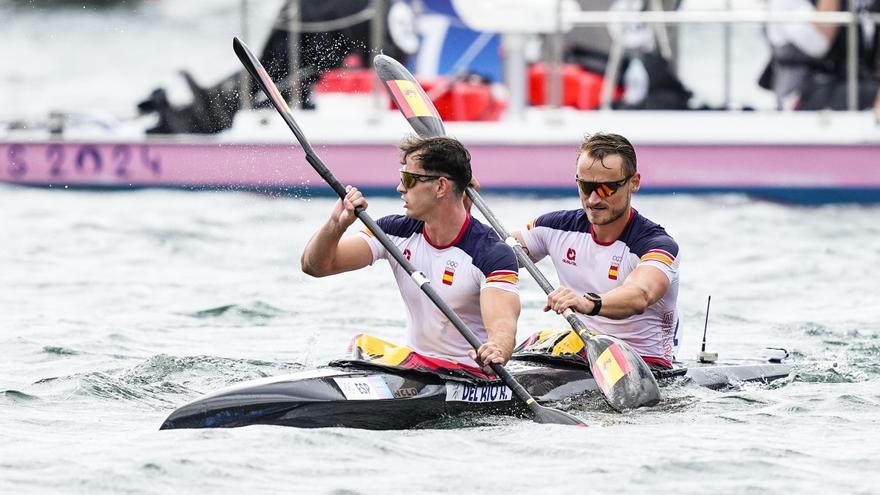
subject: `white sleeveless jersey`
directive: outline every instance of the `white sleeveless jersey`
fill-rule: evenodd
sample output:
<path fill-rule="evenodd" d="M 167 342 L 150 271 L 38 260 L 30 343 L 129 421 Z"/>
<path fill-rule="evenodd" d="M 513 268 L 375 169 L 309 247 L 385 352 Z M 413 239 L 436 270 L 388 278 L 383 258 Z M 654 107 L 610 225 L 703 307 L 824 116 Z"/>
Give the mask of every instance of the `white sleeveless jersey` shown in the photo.
<path fill-rule="evenodd" d="M 393 215 L 378 219 L 377 223 L 410 262 L 429 279 L 432 286 L 440 296 L 458 315 L 483 343 L 487 336 L 480 309 L 480 291 L 485 288 L 493 288 L 518 293 L 518 264 L 514 253 L 489 227 L 468 216 L 457 238 L 449 245 L 439 246 L 432 243 L 423 232 L 424 222 L 400 215 Z M 407 345 L 422 354 L 448 359 L 475 366 L 475 362 L 467 355 L 472 348 L 445 316 L 421 290 L 402 267 L 390 255 L 367 228 L 358 234 L 367 241 L 372 251 L 373 261 L 384 259 L 389 261 L 407 310 Z"/>
<path fill-rule="evenodd" d="M 643 356 L 672 361 L 679 344 L 679 314 L 677 308 L 679 281 L 678 245 L 661 227 L 642 216 L 632 209 L 628 223 L 619 239 L 607 245 L 597 242 L 593 236 L 592 228 L 583 209 L 548 213 L 531 222 L 522 234 L 527 248 L 534 259 L 550 256 L 562 285 L 580 293 L 592 292 L 602 294 L 620 286 L 636 267 L 646 265 L 658 268 L 669 278 L 670 286 L 665 295 L 642 314 L 619 320 L 596 316 L 576 315 L 592 330 L 617 337 L 627 342 Z"/>

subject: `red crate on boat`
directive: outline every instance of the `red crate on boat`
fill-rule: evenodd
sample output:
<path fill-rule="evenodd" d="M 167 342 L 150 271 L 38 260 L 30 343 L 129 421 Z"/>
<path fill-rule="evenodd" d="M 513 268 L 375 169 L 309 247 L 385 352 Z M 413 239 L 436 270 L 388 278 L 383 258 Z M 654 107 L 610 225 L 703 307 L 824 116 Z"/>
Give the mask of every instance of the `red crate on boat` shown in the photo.
<path fill-rule="evenodd" d="M 331 69 L 324 73 L 315 86 L 316 93 L 370 93 L 373 89 L 374 85 L 377 81 L 374 71 L 369 69 L 360 69 L 343 68 L 339 69 Z"/>
<path fill-rule="evenodd" d="M 599 107 L 602 86 L 604 80 L 603 76 L 586 70 L 575 64 L 563 64 L 562 69 L 563 90 L 562 105 L 584 110 L 595 109 Z M 530 67 L 528 72 L 529 82 L 529 104 L 534 105 L 546 105 L 546 85 L 549 78 L 549 69 L 543 64 L 535 64 Z M 621 93 L 619 88 L 615 88 L 614 99 L 619 98 Z"/>

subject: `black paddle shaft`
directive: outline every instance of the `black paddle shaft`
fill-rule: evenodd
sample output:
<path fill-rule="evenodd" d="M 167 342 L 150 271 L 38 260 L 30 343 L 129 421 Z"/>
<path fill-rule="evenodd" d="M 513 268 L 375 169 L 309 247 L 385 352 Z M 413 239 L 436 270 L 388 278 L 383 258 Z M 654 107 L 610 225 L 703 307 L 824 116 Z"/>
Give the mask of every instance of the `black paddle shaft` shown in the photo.
<path fill-rule="evenodd" d="M 446 136 L 445 127 L 441 119 L 437 115 L 432 103 L 421 87 L 407 70 L 394 59 L 385 55 L 376 55 L 374 62 L 377 74 L 388 90 L 389 81 L 403 79 L 412 82 L 416 89 L 424 99 L 425 104 L 432 107 L 432 116 L 411 116 L 406 118 L 413 129 L 421 137 Z M 545 276 L 540 272 L 521 246 L 506 230 L 494 215 L 488 205 L 473 187 L 467 186 L 466 193 L 476 207 L 480 211 L 503 240 L 513 248 L 521 266 L 525 267 L 538 283 L 541 288 L 546 294 L 550 294 L 554 289 Z M 577 318 L 573 311 L 566 311 L 563 315 L 574 330 L 586 341 L 590 336 L 589 330 L 583 322 Z M 389 94 L 393 94 L 389 88 Z"/>
<path fill-rule="evenodd" d="M 657 384 L 647 365 L 624 341 L 608 336 L 594 337 L 571 308 L 567 308 L 562 314 L 584 343 L 590 368 L 595 374 L 598 356 L 609 346 L 615 344 L 623 351 L 634 371 L 627 373 L 619 386 L 612 388 L 600 388 L 607 403 L 614 409 L 619 411 L 656 403 L 660 396 Z M 378 55 L 373 59 L 377 74 L 385 85 L 393 101 L 397 103 L 410 125 L 417 134 L 423 137 L 446 136 L 445 127 L 433 103 L 409 71 L 395 60 L 384 55 Z M 529 271 L 545 293 L 550 294 L 554 289 L 527 254 L 517 240 L 508 233 L 476 190 L 469 186 L 466 190 L 468 197 L 489 222 L 495 230 L 514 251 L 521 265 Z M 415 94 L 410 93 L 404 97 L 409 105 L 410 98 L 421 101 L 422 107 L 419 113 L 403 111 L 395 91 L 391 89 L 391 84 L 398 84 L 402 79 L 411 83 L 410 90 L 415 90 Z"/>
<path fill-rule="evenodd" d="M 346 189 L 317 155 L 294 119 L 286 103 L 279 106 L 280 92 L 277 97 L 273 95 L 274 83 L 269 87 L 270 81 L 260 73 L 261 65 L 244 44 L 236 38 L 234 42 L 234 50 L 245 66 L 257 80 L 269 96 L 302 147 L 306 155 L 306 159 L 315 170 L 328 184 L 340 198 L 344 199 L 347 193 Z M 420 286 L 428 296 L 451 321 L 475 350 L 479 348 L 481 343 L 460 318 L 452 311 L 427 282 L 427 278 L 416 269 L 404 256 L 367 212 L 362 207 L 357 207 L 354 212 L 358 219 L 362 221 L 394 258 Z M 420 274 L 423 280 L 417 280 Z"/>
<path fill-rule="evenodd" d="M 307 160 L 315 170 L 341 198 L 345 198 L 347 191 L 317 155 L 294 119 L 287 104 L 259 61 L 239 38 L 234 38 L 233 47 L 236 54 L 249 73 L 257 80 L 261 87 L 293 133 L 305 152 Z M 362 221 L 391 255 L 407 272 L 420 288 L 448 319 L 475 350 L 479 349 L 481 343 L 473 333 L 454 311 L 446 304 L 429 283 L 428 279 L 410 263 L 363 208 L 358 207 L 354 210 L 357 218 Z M 490 362 L 489 366 L 512 391 L 516 396 L 526 403 L 535 418 L 543 422 L 549 422 L 585 425 L 582 421 L 566 413 L 546 408 L 538 404 L 535 400 L 502 365 Z"/>
<path fill-rule="evenodd" d="M 503 226 L 498 220 L 480 195 L 474 188 L 469 186 L 466 191 L 469 198 L 499 235 L 504 238 L 505 242 L 512 247 L 521 266 L 525 267 L 533 277 L 544 292 L 549 295 L 554 289 L 552 285 L 549 281 L 533 262 L 520 244 Z M 562 314 L 572 328 L 585 340 L 590 338 L 590 332 L 584 323 L 575 315 L 573 311 L 569 310 Z"/>

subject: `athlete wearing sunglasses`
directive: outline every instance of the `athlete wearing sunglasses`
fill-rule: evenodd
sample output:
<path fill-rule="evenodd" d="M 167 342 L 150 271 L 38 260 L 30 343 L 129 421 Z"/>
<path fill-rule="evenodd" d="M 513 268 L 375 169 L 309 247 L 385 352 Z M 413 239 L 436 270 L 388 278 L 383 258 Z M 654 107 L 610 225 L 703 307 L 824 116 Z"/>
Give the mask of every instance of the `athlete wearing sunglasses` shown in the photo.
<path fill-rule="evenodd" d="M 513 233 L 535 261 L 549 255 L 558 273 L 560 286 L 548 296 L 545 311 L 552 310 L 560 313 L 569 308 L 576 312 L 590 329 L 626 340 L 652 367 L 670 367 L 678 341 L 678 246 L 662 227 L 642 216 L 631 205 L 632 195 L 640 189 L 635 150 L 627 139 L 620 135 L 600 133 L 585 137 L 578 152 L 575 178 L 581 209 L 546 213 L 530 223 L 525 231 Z"/>
<path fill-rule="evenodd" d="M 449 176 L 423 174 L 407 171 L 404 169 L 400 169 L 400 184 L 407 190 L 412 188 L 420 182 L 427 182 L 442 178 L 451 179 Z"/>
<path fill-rule="evenodd" d="M 359 269 L 382 259 L 389 261 L 407 309 L 407 345 L 420 354 L 483 367 L 484 372 L 493 373 L 487 363 L 506 363 L 513 351 L 520 306 L 518 294 L 518 268 L 515 254 L 491 229 L 470 216 L 463 201 L 465 189 L 472 180 L 469 153 L 459 141 L 445 137 L 425 138 L 411 137 L 400 144 L 402 169 L 397 187 L 406 215 L 391 215 L 378 219 L 377 223 L 417 269 L 426 276 L 439 294 L 484 343 L 476 353 L 440 311 L 423 294 L 406 271 L 396 263 L 368 229 L 352 237 L 343 238 L 343 233 L 355 221 L 354 208 L 367 208 L 367 202 L 360 192 L 349 186 L 345 200 L 338 202 L 327 223 L 308 243 L 302 257 L 302 270 L 312 276 L 323 276 Z"/>
<path fill-rule="evenodd" d="M 581 179 L 577 174 L 575 178 L 581 192 L 588 197 L 595 191 L 600 198 L 607 198 L 615 193 L 629 181 L 634 176 L 630 175 L 618 181 L 600 182 L 593 182 Z"/>

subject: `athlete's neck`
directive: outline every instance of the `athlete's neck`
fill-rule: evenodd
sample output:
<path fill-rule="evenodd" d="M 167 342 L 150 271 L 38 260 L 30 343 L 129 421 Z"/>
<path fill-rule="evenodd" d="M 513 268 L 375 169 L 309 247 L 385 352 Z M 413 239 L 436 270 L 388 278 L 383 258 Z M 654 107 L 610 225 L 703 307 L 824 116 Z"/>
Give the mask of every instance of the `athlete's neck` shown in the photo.
<path fill-rule="evenodd" d="M 600 225 L 592 225 L 592 235 L 595 241 L 601 244 L 610 244 L 618 240 L 628 224 L 634 212 L 631 206 L 616 219 L 608 224 Z"/>
<path fill-rule="evenodd" d="M 451 244 L 458 238 L 467 219 L 468 215 L 461 201 L 451 203 L 441 202 L 424 220 L 424 232 L 431 244 L 438 246 L 446 246 Z"/>

